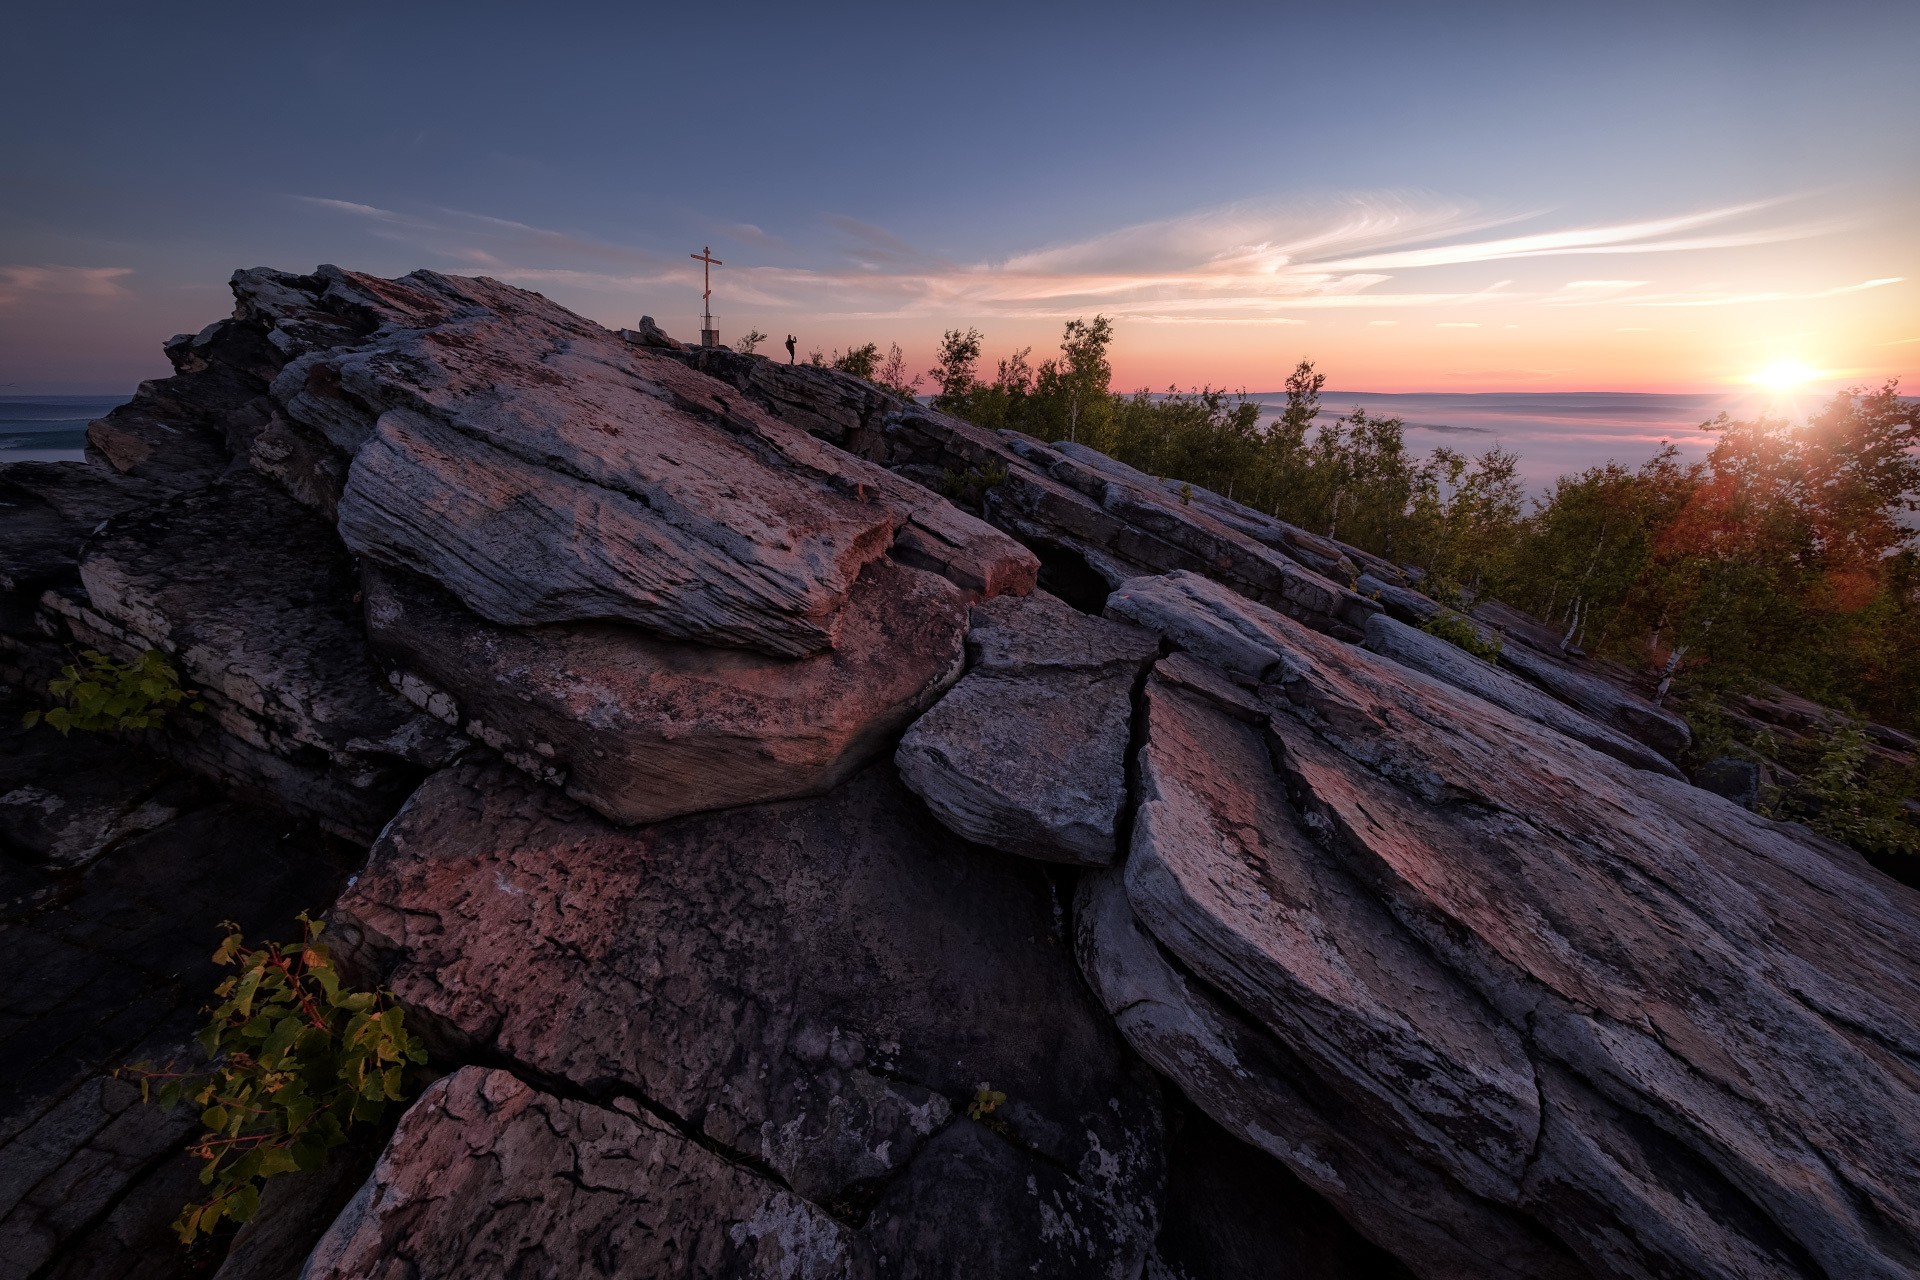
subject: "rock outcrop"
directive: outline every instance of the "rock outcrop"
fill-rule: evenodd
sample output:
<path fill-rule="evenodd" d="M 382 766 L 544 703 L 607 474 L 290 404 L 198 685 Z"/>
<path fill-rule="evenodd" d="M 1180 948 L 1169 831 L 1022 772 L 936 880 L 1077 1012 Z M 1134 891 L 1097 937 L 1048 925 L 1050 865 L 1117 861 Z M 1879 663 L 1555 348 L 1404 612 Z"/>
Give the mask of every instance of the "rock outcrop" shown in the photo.
<path fill-rule="evenodd" d="M 530 1077 L 602 1100 L 629 1097 L 682 1132 L 855 1225 L 881 1258 L 947 1258 L 957 1273 L 1132 1274 L 1149 1243 L 1161 1176 L 1157 1094 L 1081 986 L 1059 924 L 1057 891 L 1039 867 L 964 845 L 931 823 L 883 763 L 819 799 L 731 809 L 624 832 L 503 767 L 462 766 L 431 779 L 376 846 L 367 869 L 334 909 L 351 954 L 423 1019 L 443 1057 L 510 1063 Z M 993 1113 L 970 1114 L 987 1089 L 1007 1098 Z"/>
<path fill-rule="evenodd" d="M 1501 1280 L 1907 1276 L 1920 1251 L 1920 897 L 1832 844 L 1686 783 L 1688 727 L 1626 673 L 1494 601 L 1460 616 L 1503 647 L 1494 665 L 1414 628 L 1442 610 L 1409 569 L 1083 447 L 981 429 L 842 373 L 676 343 L 650 322 L 616 334 L 523 289 L 423 272 L 395 281 L 325 269 L 237 274 L 234 317 L 166 344 L 175 371 L 90 428 L 90 464 L 0 466 L 0 676 L 33 699 L 75 649 L 165 654 L 205 706 L 136 736 L 0 733 L 0 942 L 11 1075 L 0 1097 L 0 1274 L 55 1276 L 274 1276 L 960 1276 Z M 245 1230 L 181 1254 L 165 1224 L 198 1184 L 182 1150 L 194 1118 L 137 1107 L 112 1067 L 184 1045 L 207 987 L 217 919 L 284 936 L 297 909 L 327 905 L 349 976 L 396 993 L 437 1074 L 401 1120 L 318 1172 L 278 1180 Z M 1782 694 L 1736 710 L 1818 734 L 1838 723 Z M 1873 749 L 1904 760 L 1913 740 L 1873 726 Z"/>
<path fill-rule="evenodd" d="M 825 792 L 891 745 L 894 737 L 960 676 L 966 611 L 964 594 L 936 575 L 881 560 L 864 570 L 842 612 L 840 644 L 829 652 L 797 660 L 664 640 L 623 625 L 591 621 L 515 630 L 483 622 L 430 582 L 372 567 L 365 577 L 367 633 L 400 694 L 609 818 L 626 823 L 648 822 L 693 812 Z"/>
<path fill-rule="evenodd" d="M 1003 598 L 975 607 L 967 642 L 973 658 L 971 673 L 908 730 L 895 756 L 903 779 L 947 826 L 968 839 L 1003 851 L 1046 860 L 1096 866 L 1112 862 L 1125 799 L 1125 775 L 1136 683 L 1158 652 L 1158 639 L 1144 631 L 1081 615 L 1045 594 L 1021 599 Z"/>
<path fill-rule="evenodd" d="M 1643 743 L 1613 731 L 1487 661 L 1437 637 L 1408 626 L 1383 613 L 1367 620 L 1366 648 L 1465 691 L 1515 714 L 1546 726 L 1628 764 L 1685 780 L 1678 767 Z"/>
<path fill-rule="evenodd" d="M 1371 1158 L 1408 1155 L 1421 1192 L 1380 1202 L 1390 1177 L 1352 1178 L 1306 1143 L 1281 1157 L 1377 1238 L 1418 1224 L 1402 1205 L 1420 1202 L 1441 1234 L 1479 1241 L 1480 1258 L 1448 1257 L 1435 1240 L 1402 1241 L 1401 1256 L 1422 1275 L 1488 1275 L 1492 1256 L 1512 1275 L 1903 1274 L 1915 1235 L 1920 1118 L 1904 1007 L 1920 986 L 1914 899 L 1849 854 L 1667 778 L 1627 768 L 1566 737 L 1313 632 L 1207 581 L 1178 575 L 1123 585 L 1109 608 L 1122 617 L 1159 622 L 1172 642 L 1219 659 L 1254 688 L 1232 705 L 1159 680 L 1150 686 L 1142 802 L 1120 894 L 1091 886 L 1082 946 L 1097 987 L 1143 1051 L 1229 1129 L 1284 1144 L 1302 1080 L 1254 1091 L 1232 1021 L 1217 1014 L 1219 999 L 1293 1056 L 1301 1073 L 1377 1125 Z M 1491 1220 L 1522 1220 L 1545 1253 L 1488 1249 Z M 1871 1100 L 1877 1119 L 1871 1142 L 1841 1116 Z M 1185 971 L 1212 989 L 1215 1017 L 1186 991 Z"/>

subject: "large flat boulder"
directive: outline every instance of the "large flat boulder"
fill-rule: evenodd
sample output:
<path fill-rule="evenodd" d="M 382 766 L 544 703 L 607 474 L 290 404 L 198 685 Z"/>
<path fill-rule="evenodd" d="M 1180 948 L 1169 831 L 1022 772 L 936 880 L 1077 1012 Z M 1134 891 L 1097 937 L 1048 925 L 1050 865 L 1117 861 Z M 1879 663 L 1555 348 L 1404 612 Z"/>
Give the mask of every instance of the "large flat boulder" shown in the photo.
<path fill-rule="evenodd" d="M 366 1185 L 318 1244 L 301 1274 L 304 1280 L 457 1280 L 477 1276 L 540 1276 L 770 1280 L 836 1280 L 873 1275 L 870 1258 L 855 1234 L 792 1192 L 693 1143 L 626 1097 L 598 1103 L 546 1094 L 502 1070 L 468 1066 L 434 1083 L 410 1108 Z"/>
<path fill-rule="evenodd" d="M 1151 690 L 1142 806 L 1123 880 L 1129 910 L 1186 975 L 1285 1049 L 1328 1094 L 1362 1101 L 1379 1137 L 1434 1175 L 1428 1213 L 1470 1238 L 1488 1205 L 1525 1218 L 1596 1275 L 1903 1275 L 1920 1245 L 1920 1084 L 1920 899 L 1844 850 L 1662 775 L 1632 768 L 1542 725 L 1323 635 L 1200 578 L 1124 584 L 1115 608 L 1228 663 L 1251 689 L 1201 698 L 1191 681 Z M 1203 1036 L 1181 1031 L 1180 1052 L 1216 1062 L 1172 1071 L 1223 1124 L 1252 1106 Z M 1326 1192 L 1358 1224 L 1379 1213 L 1379 1189 L 1346 1180 Z M 1423 1275 L 1461 1275 L 1424 1249 L 1395 1250 Z M 1171 1062 L 1170 1049 L 1135 1036 L 1144 1053 Z M 1306 1179 L 1308 1157 L 1275 1152 Z"/>
<path fill-rule="evenodd" d="M 1125 767 L 1132 722 L 1134 686 L 1160 645 L 1153 634 L 1079 613 L 1049 595 L 1004 597 L 973 607 L 968 643 L 975 660 L 969 674 L 907 732 L 894 756 L 902 777 L 946 826 L 968 839 L 1009 853 L 1061 862 L 1103 866 L 1114 859 L 1116 835 L 1126 797 Z"/>
<path fill-rule="evenodd" d="M 624 1096 L 859 1229 L 894 1274 L 1131 1274 L 1148 1248 L 1161 1177 L 1157 1090 L 1087 994 L 1057 924 L 1057 896 L 1041 866 L 971 847 L 944 832 L 881 764 L 818 799 L 746 807 L 622 831 L 504 766 L 460 766 L 431 778 L 376 846 L 367 868 L 335 908 L 338 933 L 365 974 L 396 991 L 446 1061 L 497 1061 L 599 1100 Z M 1006 1099 L 983 1111 L 983 1089 Z"/>
<path fill-rule="evenodd" d="M 891 746 L 897 734 L 961 675 L 967 597 L 942 577 L 880 559 L 863 571 L 841 616 L 841 642 L 833 651 L 798 659 L 664 640 L 622 623 L 569 623 L 522 629 L 500 628 L 475 617 L 444 592 L 411 576 L 370 568 L 366 575 L 366 621 L 374 651 L 390 668 L 401 693 L 617 823 L 644 823 L 693 812 L 825 792 Z"/>
<path fill-rule="evenodd" d="M 421 273 L 391 281 L 324 268 L 307 278 L 260 271 L 235 276 L 242 307 L 291 358 L 270 385 L 277 421 L 256 463 L 336 515 L 341 535 L 356 554 L 433 579 L 480 617 L 504 626 L 591 620 L 624 620 L 664 637 L 799 657 L 834 647 L 847 598 L 863 567 L 892 548 L 984 594 L 1031 588 L 1034 560 L 1011 540 L 888 473 L 770 417 L 730 388 L 533 294 L 491 281 Z M 350 461 L 338 496 L 324 492 L 327 469 L 314 456 L 328 452 Z M 360 332 L 344 337 L 326 322 L 345 315 Z"/>

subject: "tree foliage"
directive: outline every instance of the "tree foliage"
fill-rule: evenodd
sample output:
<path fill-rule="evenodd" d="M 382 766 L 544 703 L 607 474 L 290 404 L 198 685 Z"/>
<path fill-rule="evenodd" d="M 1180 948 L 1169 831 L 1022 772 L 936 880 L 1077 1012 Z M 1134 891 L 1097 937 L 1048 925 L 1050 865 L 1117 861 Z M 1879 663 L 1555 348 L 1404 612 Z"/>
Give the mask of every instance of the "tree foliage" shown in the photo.
<path fill-rule="evenodd" d="M 218 1000 L 196 1041 L 213 1066 L 194 1073 L 137 1062 L 120 1073 L 137 1082 L 143 1098 L 169 1108 L 186 1101 L 199 1109 L 204 1131 L 189 1150 L 203 1162 L 199 1182 L 212 1189 L 208 1199 L 186 1206 L 173 1227 L 185 1244 L 225 1220 L 244 1222 L 258 1208 L 261 1183 L 278 1174 L 317 1169 L 351 1126 L 378 1121 L 389 1103 L 403 1100 L 410 1091 L 409 1070 L 426 1063 L 425 1050 L 405 1028 L 403 1011 L 390 994 L 344 989 L 321 937 L 323 924 L 301 914 L 302 938 L 298 944 L 248 949 L 238 926 L 230 922 L 212 960 L 237 971 L 214 990 Z"/>

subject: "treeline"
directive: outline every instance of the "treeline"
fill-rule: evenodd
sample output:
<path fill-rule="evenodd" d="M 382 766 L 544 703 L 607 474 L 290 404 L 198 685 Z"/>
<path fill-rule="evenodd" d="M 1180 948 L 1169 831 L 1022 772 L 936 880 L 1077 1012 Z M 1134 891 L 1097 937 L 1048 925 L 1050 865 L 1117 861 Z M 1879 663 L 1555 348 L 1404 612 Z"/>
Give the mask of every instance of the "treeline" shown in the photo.
<path fill-rule="evenodd" d="M 1677 696 L 1781 685 L 1833 707 L 1907 729 L 1920 727 L 1920 562 L 1911 515 L 1920 508 L 1920 405 L 1900 398 L 1894 385 L 1842 393 L 1804 423 L 1769 417 L 1704 423 L 1715 443 L 1704 461 L 1685 464 L 1671 444 L 1634 468 L 1613 463 L 1563 477 L 1531 506 L 1515 472 L 1516 455 L 1495 447 L 1473 459 L 1442 447 L 1420 456 L 1407 451 L 1402 421 L 1356 411 L 1325 419 L 1318 404 L 1325 378 L 1304 361 L 1287 380 L 1285 404 L 1269 421 L 1247 396 L 1214 389 L 1116 394 L 1111 387 L 1109 318 L 1068 321 L 1058 354 L 1033 365 L 1031 348 L 1016 351 L 983 378 L 979 330 L 948 331 L 928 380 L 934 405 L 981 425 L 1083 443 L 1149 473 L 1181 479 L 1413 568 L 1437 598 L 1499 598 L 1563 628 L 1567 644 L 1641 668 Z M 885 363 L 871 345 L 853 353 L 861 375 L 911 395 L 922 380 L 905 378 L 897 347 Z"/>

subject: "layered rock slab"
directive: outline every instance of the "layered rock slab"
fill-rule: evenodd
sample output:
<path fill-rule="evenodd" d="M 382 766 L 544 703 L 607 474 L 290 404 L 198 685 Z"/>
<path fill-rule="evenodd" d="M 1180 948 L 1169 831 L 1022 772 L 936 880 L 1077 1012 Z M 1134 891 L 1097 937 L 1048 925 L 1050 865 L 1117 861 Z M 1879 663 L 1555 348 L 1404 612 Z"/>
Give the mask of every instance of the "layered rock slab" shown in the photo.
<path fill-rule="evenodd" d="M 1113 585 L 1142 573 L 1190 570 L 1212 575 L 1312 626 L 1355 640 L 1378 605 L 1351 589 L 1358 564 L 1399 581 L 1399 571 L 1367 555 L 1181 482 L 1154 477 L 1072 442 L 1047 445 L 1015 431 L 993 431 L 917 404 L 904 402 L 853 376 L 727 352 L 687 350 L 674 356 L 742 391 L 759 409 L 943 492 L 974 490 L 983 519 L 1031 547 L 1040 556 L 1045 583 L 1058 594 L 1093 609 Z"/>
<path fill-rule="evenodd" d="M 1090 984 L 1133 1046 L 1223 1129 L 1279 1162 L 1345 1216 L 1364 1237 L 1410 1263 L 1416 1275 L 1454 1280 L 1584 1278 L 1586 1269 L 1518 1212 L 1474 1193 L 1444 1171 L 1417 1158 L 1395 1130 L 1380 1121 L 1368 1097 L 1318 1073 L 1308 1060 L 1181 966 L 1136 918 L 1118 868 L 1085 877 L 1075 895 L 1077 951 Z"/>
<path fill-rule="evenodd" d="M 394 989 L 451 1059 L 486 1055 L 599 1098 L 629 1095 L 859 1226 L 895 1275 L 936 1265 L 989 1275 L 1010 1252 L 1044 1274 L 1100 1274 L 1138 1264 L 1147 1243 L 1161 1174 L 1156 1088 L 1087 996 L 1056 926 L 1057 899 L 1041 868 L 964 845 L 931 821 L 883 764 L 821 798 L 709 813 L 624 832 L 499 765 L 457 767 L 432 778 L 390 828 L 334 915 L 360 966 Z M 982 1086 L 1007 1095 L 992 1115 L 968 1116 Z"/>
<path fill-rule="evenodd" d="M 502 1070 L 468 1066 L 434 1083 L 410 1108 L 366 1185 L 313 1250 L 302 1280 L 447 1280 L 480 1275 L 656 1277 L 828 1280 L 873 1275 L 871 1260 L 854 1234 L 807 1202 L 697 1146 L 625 1098 L 603 1105 L 545 1094 Z"/>
<path fill-rule="evenodd" d="M 1425 960 L 1432 1001 L 1464 1000 L 1519 1058 L 1472 1048 L 1456 1024 L 1416 1036 L 1437 1061 L 1401 1080 L 1398 1105 L 1372 1108 L 1396 1144 L 1476 1196 L 1528 1216 L 1600 1275 L 1900 1275 L 1920 1241 L 1920 1101 L 1914 1068 L 1920 1046 L 1920 901 L 1843 850 L 1667 778 L 1636 770 L 1461 692 L 1323 637 L 1201 578 L 1127 583 L 1114 606 L 1139 621 L 1158 616 L 1169 639 L 1224 658 L 1257 692 L 1242 696 L 1264 716 L 1273 776 L 1261 781 L 1254 751 L 1243 779 L 1220 770 L 1217 748 L 1169 747 L 1165 775 L 1184 774 L 1193 796 L 1230 787 L 1189 829 L 1140 821 L 1127 898 L 1160 943 L 1339 1090 L 1363 1089 L 1418 1020 L 1368 985 L 1348 987 L 1367 1018 L 1400 1018 L 1391 1034 L 1343 1067 L 1291 1022 L 1306 1005 L 1265 1000 L 1273 964 L 1307 942 L 1266 932 L 1262 915 L 1298 908 L 1298 891 L 1275 889 L 1276 855 L 1221 833 L 1281 831 L 1278 816 L 1247 820 L 1235 805 L 1290 805 L 1313 842 L 1279 845 L 1296 870 L 1316 859 L 1350 884 L 1367 926 L 1319 910 L 1323 944 L 1300 963 L 1412 948 Z M 1463 1078 L 1517 1083 L 1454 1114 L 1470 1131 L 1441 1142 L 1411 1117 Z M 1223 855 L 1230 861 L 1171 898 L 1154 863 L 1204 866 Z M 1446 1134 L 1446 1107 L 1424 1118 Z"/>
<path fill-rule="evenodd" d="M 1157 636 L 1081 614 L 1048 595 L 993 600 L 972 608 L 968 644 L 973 661 L 968 675 L 908 730 L 894 757 L 903 777 L 944 824 L 967 839 L 1010 853 L 1065 863 L 1105 865 L 1114 859 L 1116 834 L 1126 798 L 1125 771 L 1135 683 L 1159 651 Z"/>
<path fill-rule="evenodd" d="M 821 653 L 836 642 L 839 613 L 863 566 L 894 547 L 984 593 L 1031 588 L 1033 558 L 1009 539 L 885 472 L 765 415 L 724 385 L 591 323 L 539 296 L 491 281 L 420 273 L 393 282 L 324 268 L 309 278 L 254 271 L 236 275 L 235 292 L 292 358 L 272 383 L 271 396 L 286 425 L 277 448 L 289 458 L 317 449 L 351 460 L 340 494 L 314 493 L 355 553 L 435 579 L 481 617 L 506 626 L 586 620 L 628 621 L 663 636 L 787 656 Z M 320 486 L 326 468 L 305 464 L 286 476 L 297 493 Z M 316 321 L 344 315 L 357 320 L 361 334 L 345 341 Z"/>
<path fill-rule="evenodd" d="M 1546 726 L 1628 764 L 1680 780 L 1685 777 L 1675 765 L 1644 744 L 1608 728 L 1480 658 L 1440 638 L 1410 627 L 1383 613 L 1367 620 L 1366 648 L 1465 691 L 1513 713 Z"/>
<path fill-rule="evenodd" d="M 707 810 L 826 792 L 863 766 L 959 677 L 964 656 L 967 598 L 943 578 L 881 559 L 864 570 L 841 617 L 841 644 L 827 653 L 796 659 L 668 641 L 618 623 L 575 623 L 511 630 L 478 620 L 444 592 L 416 578 L 370 567 L 365 575 L 367 629 L 375 654 L 390 667 L 397 690 L 418 705 L 503 752 L 511 761 L 616 822 L 641 823 Z"/>
<path fill-rule="evenodd" d="M 352 561 L 327 526 L 259 476 L 241 472 L 189 493 L 125 513 L 109 521 L 85 543 L 77 568 L 85 594 L 49 596 L 76 640 L 129 662 L 151 647 L 166 654 L 207 710 L 177 713 L 156 745 L 196 769 L 362 842 L 370 840 L 427 770 L 445 764 L 465 740 L 393 696 L 370 657 L 357 608 L 358 580 Z"/>

